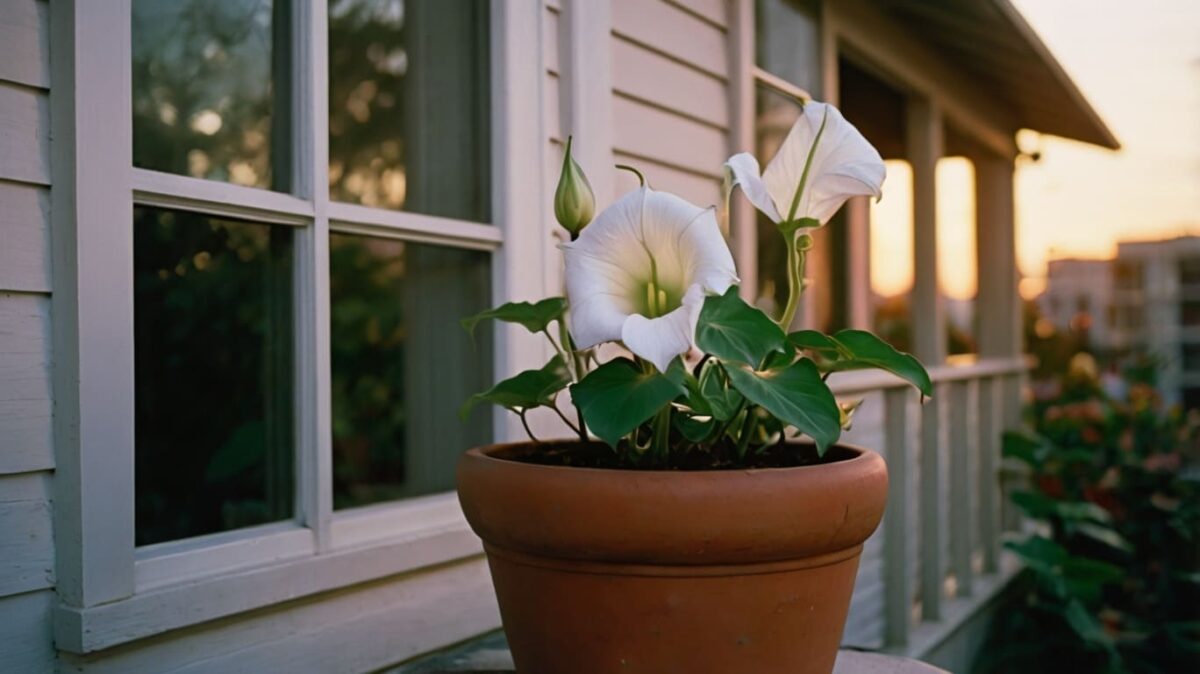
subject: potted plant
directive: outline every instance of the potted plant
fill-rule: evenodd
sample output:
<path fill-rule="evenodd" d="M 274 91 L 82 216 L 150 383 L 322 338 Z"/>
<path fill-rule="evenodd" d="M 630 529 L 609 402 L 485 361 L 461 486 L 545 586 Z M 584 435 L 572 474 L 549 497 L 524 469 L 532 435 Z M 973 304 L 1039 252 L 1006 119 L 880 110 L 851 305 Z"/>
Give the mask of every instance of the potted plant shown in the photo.
<path fill-rule="evenodd" d="M 701 208 L 644 184 L 616 200 L 593 220 L 594 196 L 567 143 L 554 213 L 571 238 L 564 246 L 567 297 L 507 304 L 463 321 L 468 331 L 484 318 L 515 322 L 548 339 L 557 354 L 542 368 L 519 373 L 467 401 L 498 403 L 525 419 L 528 410 L 547 406 L 559 415 L 576 439 L 496 445 L 469 450 L 458 464 L 459 497 L 468 522 L 483 540 L 515 665 L 524 674 L 756 672 L 827 673 L 832 669 L 847 613 L 862 545 L 881 521 L 888 477 L 882 458 L 870 450 L 836 443 L 857 403 L 838 403 L 825 381 L 833 372 L 872 367 L 890 370 L 930 395 L 931 383 L 920 363 L 864 331 L 845 330 L 829 336 L 810 329 L 789 333 L 804 284 L 804 260 L 814 241 L 808 231 L 823 226 L 851 195 L 878 195 L 886 171 L 878 152 L 830 105 L 811 101 L 762 175 L 755 157 L 742 152 L 725 163 L 726 204 L 735 185 L 778 227 L 789 260 L 789 301 L 777 320 L 740 299 L 733 259 L 712 208 Z M 558 407 L 564 391 L 570 392 L 569 412 Z"/>

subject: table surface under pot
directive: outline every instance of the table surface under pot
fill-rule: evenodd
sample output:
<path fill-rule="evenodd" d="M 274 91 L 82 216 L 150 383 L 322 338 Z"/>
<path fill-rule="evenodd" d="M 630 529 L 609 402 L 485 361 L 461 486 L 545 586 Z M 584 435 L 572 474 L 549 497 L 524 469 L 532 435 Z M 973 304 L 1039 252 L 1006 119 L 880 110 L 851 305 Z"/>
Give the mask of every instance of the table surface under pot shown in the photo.
<path fill-rule="evenodd" d="M 472 641 L 448 651 L 387 670 L 381 674 L 514 674 L 512 660 L 502 633 L 496 632 Z M 859 651 L 843 650 L 839 654 L 833 674 L 947 674 L 943 670 L 922 662 L 896 656 Z"/>

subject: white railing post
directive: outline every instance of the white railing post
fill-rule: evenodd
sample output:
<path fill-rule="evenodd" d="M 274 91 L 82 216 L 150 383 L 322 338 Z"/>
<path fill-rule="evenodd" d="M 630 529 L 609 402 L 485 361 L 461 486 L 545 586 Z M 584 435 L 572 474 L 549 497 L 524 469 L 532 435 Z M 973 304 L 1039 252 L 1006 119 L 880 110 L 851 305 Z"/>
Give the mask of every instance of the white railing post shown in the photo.
<path fill-rule="evenodd" d="M 987 377 L 978 380 L 978 439 L 979 517 L 978 526 L 984 573 L 994 573 L 997 569 L 998 545 L 997 520 L 998 501 L 997 495 L 999 479 L 998 466 L 1001 412 L 999 390 L 1000 379 L 996 377 Z"/>
<path fill-rule="evenodd" d="M 932 399 L 922 407 L 920 477 L 920 506 L 921 594 L 922 620 L 940 620 L 944 575 L 942 554 L 944 519 L 943 482 L 941 478 L 942 433 L 941 422 L 941 409 L 950 389 L 946 384 L 937 384 Z"/>
<path fill-rule="evenodd" d="M 1023 401 L 1021 393 L 1023 376 L 1020 372 L 1003 376 L 1002 401 L 1003 408 L 1002 431 L 1016 430 L 1020 428 Z M 1009 495 L 1013 489 L 1020 468 L 1014 467 L 1010 469 L 1006 467 L 1003 474 L 1004 480 L 1002 491 L 1002 525 L 1004 531 L 1017 531 L 1020 526 L 1020 511 L 1009 501 Z"/>
<path fill-rule="evenodd" d="M 906 140 L 913 178 L 914 279 L 911 295 L 911 320 L 914 354 L 928 365 L 941 365 L 946 357 L 946 326 L 938 276 L 936 173 L 937 164 L 943 153 L 943 122 L 940 107 L 929 99 L 914 95 L 908 100 L 907 113 Z"/>
<path fill-rule="evenodd" d="M 910 590 L 908 513 L 909 509 L 909 457 L 908 390 L 904 388 L 890 388 L 885 391 L 885 446 L 889 475 L 889 489 L 884 521 L 885 607 L 885 642 L 888 647 L 903 647 L 908 643 L 909 625 L 913 597 Z"/>
<path fill-rule="evenodd" d="M 950 384 L 950 426 L 949 430 L 950 476 L 949 494 L 951 559 L 951 565 L 957 585 L 956 595 L 961 597 L 970 595 L 972 580 L 971 555 L 971 519 L 970 496 L 971 479 L 970 460 L 973 442 L 970 437 L 970 414 L 971 380 L 957 380 Z"/>

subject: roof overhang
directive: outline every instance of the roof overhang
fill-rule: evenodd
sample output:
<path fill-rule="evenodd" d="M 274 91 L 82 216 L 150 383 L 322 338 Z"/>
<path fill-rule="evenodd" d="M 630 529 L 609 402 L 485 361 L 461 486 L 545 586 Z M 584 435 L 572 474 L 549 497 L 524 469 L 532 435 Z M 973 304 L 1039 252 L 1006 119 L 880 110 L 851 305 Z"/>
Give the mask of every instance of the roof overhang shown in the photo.
<path fill-rule="evenodd" d="M 1119 142 L 1037 34 L 1008 0 L 883 0 L 885 11 L 912 32 L 913 36 L 944 56 L 976 81 L 1010 111 L 1018 127 L 1114 149 L 1121 147 Z"/>

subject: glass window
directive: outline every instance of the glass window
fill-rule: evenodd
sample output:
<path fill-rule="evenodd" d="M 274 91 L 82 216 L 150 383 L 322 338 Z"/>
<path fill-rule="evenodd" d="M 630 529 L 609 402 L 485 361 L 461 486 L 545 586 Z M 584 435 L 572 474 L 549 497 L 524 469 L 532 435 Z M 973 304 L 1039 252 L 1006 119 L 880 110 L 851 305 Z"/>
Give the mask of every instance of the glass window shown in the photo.
<path fill-rule="evenodd" d="M 488 3 L 474 0 L 331 0 L 329 7 L 329 174 L 331 198 L 335 200 L 482 222 L 490 220 Z"/>
<path fill-rule="evenodd" d="M 138 167 L 195 177 L 287 191 L 291 143 L 287 100 L 288 62 L 288 0 L 132 0 L 132 24 L 133 162 Z"/>
<path fill-rule="evenodd" d="M 759 67 L 805 90 L 818 99 L 823 99 L 821 70 L 819 0 L 759 0 L 756 4 L 756 62 Z"/>
<path fill-rule="evenodd" d="M 294 476 L 292 398 L 292 230 L 178 211 L 136 207 L 134 227 L 134 281 L 136 541 L 143 545 L 291 518 Z"/>
<path fill-rule="evenodd" d="M 456 414 L 469 395 L 487 388 L 491 380 L 489 329 L 478 329 L 474 344 L 458 321 L 489 306 L 489 253 L 346 234 L 331 234 L 330 247 L 334 507 L 343 508 L 452 489 L 456 460 L 463 449 L 491 441 L 491 414 L 480 405 L 465 424 Z"/>

